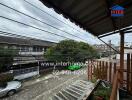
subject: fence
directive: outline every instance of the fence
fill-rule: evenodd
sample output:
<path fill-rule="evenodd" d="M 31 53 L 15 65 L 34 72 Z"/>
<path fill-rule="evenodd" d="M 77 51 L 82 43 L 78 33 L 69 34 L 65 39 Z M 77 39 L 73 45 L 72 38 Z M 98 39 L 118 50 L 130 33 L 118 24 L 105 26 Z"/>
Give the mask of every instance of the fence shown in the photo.
<path fill-rule="evenodd" d="M 92 60 L 88 61 L 88 78 L 89 80 L 93 80 L 96 75 L 97 80 L 98 79 L 100 79 L 108 81 L 112 84 L 112 91 L 111 95 L 110 100 L 116 100 L 117 92 L 118 88 L 121 87 L 122 87 L 127 90 L 127 92 L 132 94 L 132 54 L 127 54 L 127 58 L 124 62 L 124 67 L 123 69 L 119 69 L 120 67 L 118 62 L 116 61 L 100 61 L 96 60 L 94 61 Z M 123 81 L 118 80 L 120 79 L 120 73 L 123 72 Z"/>
<path fill-rule="evenodd" d="M 39 75 L 39 66 L 35 66 L 37 67 L 26 68 L 22 69 L 13 70 L 14 78 L 16 80 L 21 80 L 32 77 L 38 75 Z"/>
<path fill-rule="evenodd" d="M 96 76 L 97 80 L 98 79 L 106 80 L 112 83 L 113 81 L 114 74 L 116 73 L 116 63 L 109 62 L 103 61 L 89 61 L 88 68 L 88 79 L 91 80 Z"/>

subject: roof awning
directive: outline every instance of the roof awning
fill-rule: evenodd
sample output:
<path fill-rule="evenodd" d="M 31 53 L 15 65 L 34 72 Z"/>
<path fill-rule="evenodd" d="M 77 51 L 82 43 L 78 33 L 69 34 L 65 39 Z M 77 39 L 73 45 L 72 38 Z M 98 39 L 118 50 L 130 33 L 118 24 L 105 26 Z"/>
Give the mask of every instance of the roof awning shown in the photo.
<path fill-rule="evenodd" d="M 78 25 L 85 30 L 96 36 L 104 35 L 105 34 L 109 32 L 112 32 L 119 29 L 120 28 L 124 28 L 130 26 L 132 23 L 132 0 L 121 0 L 120 4 L 119 2 L 118 4 L 123 7 L 125 8 L 125 15 L 121 18 L 113 18 L 111 17 L 111 13 L 110 9 L 112 6 L 113 5 L 117 4 L 116 2 L 116 0 L 80 0 L 39 0 L 48 7 L 53 8 L 57 13 L 62 14 L 65 18 L 69 18 L 72 22 L 76 23 L 76 25 Z"/>

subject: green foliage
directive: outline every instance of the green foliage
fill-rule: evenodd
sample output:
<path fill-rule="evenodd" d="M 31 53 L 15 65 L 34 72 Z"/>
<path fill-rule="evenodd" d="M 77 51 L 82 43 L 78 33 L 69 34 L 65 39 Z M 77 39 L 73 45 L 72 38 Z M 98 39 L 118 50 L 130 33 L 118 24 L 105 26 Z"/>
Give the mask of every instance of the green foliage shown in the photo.
<path fill-rule="evenodd" d="M 111 86 L 110 88 L 106 88 L 101 85 L 100 85 L 94 93 L 94 97 L 98 97 L 96 96 L 101 97 L 105 98 L 103 99 L 105 100 L 109 100 L 111 92 Z"/>
<path fill-rule="evenodd" d="M 92 77 L 94 78 L 90 81 L 93 83 L 96 83 L 97 80 L 96 77 Z"/>
<path fill-rule="evenodd" d="M 73 61 L 71 62 L 78 61 L 85 61 L 83 60 L 88 59 L 97 58 L 98 56 L 98 54 L 94 48 L 88 44 L 83 42 L 79 42 L 72 40 L 62 40 L 64 41 L 60 41 L 56 46 L 49 48 L 44 56 L 49 60 L 56 61 L 71 61 L 69 62 Z"/>
<path fill-rule="evenodd" d="M 17 56 L 18 51 L 17 53 L 17 50 L 9 49 L 1 47 L 0 48 L 0 71 L 1 71 L 3 67 L 11 65 L 13 62 L 13 58 L 16 54 Z"/>

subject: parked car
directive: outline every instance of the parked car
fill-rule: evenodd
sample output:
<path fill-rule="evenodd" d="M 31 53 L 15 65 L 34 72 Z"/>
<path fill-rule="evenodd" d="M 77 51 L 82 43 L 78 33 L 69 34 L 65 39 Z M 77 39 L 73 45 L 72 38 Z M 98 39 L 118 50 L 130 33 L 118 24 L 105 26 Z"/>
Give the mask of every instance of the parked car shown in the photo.
<path fill-rule="evenodd" d="M 17 81 L 11 81 L 0 85 L 0 97 L 7 96 L 11 96 L 17 92 L 19 89 L 20 91 L 20 89 L 22 86 L 21 82 Z"/>

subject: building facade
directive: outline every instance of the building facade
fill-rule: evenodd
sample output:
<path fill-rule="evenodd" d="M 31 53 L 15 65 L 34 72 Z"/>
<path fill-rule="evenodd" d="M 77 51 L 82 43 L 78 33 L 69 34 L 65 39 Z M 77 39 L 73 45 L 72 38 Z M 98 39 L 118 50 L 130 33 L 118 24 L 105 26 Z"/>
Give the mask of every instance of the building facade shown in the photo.
<path fill-rule="evenodd" d="M 40 60 L 45 60 L 43 54 L 44 56 L 44 54 L 47 50 L 50 47 L 56 44 L 57 43 L 41 40 L 40 40 L 32 38 L 27 38 L 23 39 L 23 38 L 10 37 L 4 36 L 0 36 L 0 47 L 1 47 L 13 50 L 17 50 L 18 54 L 15 58 L 14 56 L 14 64 L 23 63 L 32 62 Z"/>
<path fill-rule="evenodd" d="M 110 47 L 105 44 L 94 44 L 93 46 L 100 54 L 100 56 L 106 57 L 110 55 L 114 54 L 114 50 L 110 48 Z M 115 45 L 113 44 L 109 44 L 110 46 L 116 49 Z"/>

